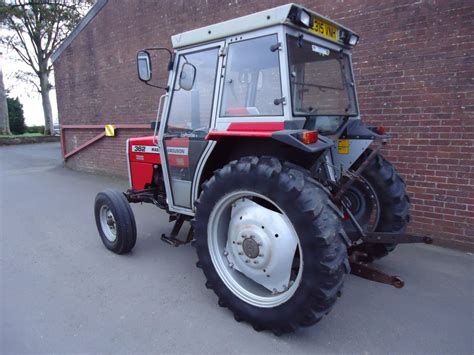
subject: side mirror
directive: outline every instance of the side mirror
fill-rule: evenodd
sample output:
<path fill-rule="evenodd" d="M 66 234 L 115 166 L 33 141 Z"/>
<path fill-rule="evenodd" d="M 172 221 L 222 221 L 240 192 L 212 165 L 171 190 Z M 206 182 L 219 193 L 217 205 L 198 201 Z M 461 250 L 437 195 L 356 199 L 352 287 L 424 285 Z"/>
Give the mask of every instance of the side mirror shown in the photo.
<path fill-rule="evenodd" d="M 196 76 L 196 67 L 188 62 L 183 64 L 181 71 L 179 81 L 179 87 L 187 91 L 191 90 L 193 88 Z"/>
<path fill-rule="evenodd" d="M 152 76 L 151 67 L 151 62 L 149 53 L 146 51 L 139 51 L 137 54 L 137 64 L 138 76 L 140 80 L 146 82 L 150 81 Z"/>

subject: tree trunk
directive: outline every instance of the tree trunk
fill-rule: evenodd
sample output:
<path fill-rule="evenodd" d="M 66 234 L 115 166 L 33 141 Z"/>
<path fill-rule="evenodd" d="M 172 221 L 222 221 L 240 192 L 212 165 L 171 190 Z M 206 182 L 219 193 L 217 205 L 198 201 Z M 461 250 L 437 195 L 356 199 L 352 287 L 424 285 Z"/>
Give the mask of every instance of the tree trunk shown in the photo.
<path fill-rule="evenodd" d="M 45 128 L 44 135 L 53 135 L 53 122 L 52 111 L 49 93 L 51 88 L 49 83 L 48 72 L 41 72 L 39 75 L 40 79 L 40 83 L 42 103 L 45 123 Z"/>
<path fill-rule="evenodd" d="M 8 108 L 5 91 L 3 80 L 2 59 L 2 55 L 0 52 L 0 134 L 5 135 L 9 135 L 11 134 L 9 126 L 9 121 Z"/>

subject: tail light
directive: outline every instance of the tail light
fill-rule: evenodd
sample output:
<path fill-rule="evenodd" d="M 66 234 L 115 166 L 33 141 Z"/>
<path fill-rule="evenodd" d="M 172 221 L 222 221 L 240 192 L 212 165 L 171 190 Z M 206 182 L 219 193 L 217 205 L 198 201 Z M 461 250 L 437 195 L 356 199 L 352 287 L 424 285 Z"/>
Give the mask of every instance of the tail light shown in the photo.
<path fill-rule="evenodd" d="M 307 145 L 316 143 L 318 139 L 318 132 L 316 131 L 305 131 L 301 133 L 298 133 L 298 139 L 305 144 L 307 144 Z"/>
<path fill-rule="evenodd" d="M 380 126 L 376 128 L 376 132 L 381 135 L 383 135 L 387 132 L 386 131 L 385 127 L 381 126 Z"/>

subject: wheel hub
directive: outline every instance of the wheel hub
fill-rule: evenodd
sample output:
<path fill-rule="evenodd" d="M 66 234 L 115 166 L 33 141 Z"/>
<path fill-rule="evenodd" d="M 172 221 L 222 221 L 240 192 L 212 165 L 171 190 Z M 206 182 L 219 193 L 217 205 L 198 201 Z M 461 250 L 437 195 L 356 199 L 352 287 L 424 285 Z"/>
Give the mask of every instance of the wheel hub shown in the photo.
<path fill-rule="evenodd" d="M 242 248 L 245 255 L 252 259 L 258 258 L 260 250 L 258 244 L 255 240 L 253 235 L 248 238 L 245 238 L 242 244 Z"/>
<path fill-rule="evenodd" d="M 291 269 L 297 245 L 297 238 L 292 228 L 284 218 L 282 214 L 266 208 L 246 198 L 241 198 L 233 204 L 226 248 L 224 254 L 227 258 L 230 267 L 242 273 L 249 278 L 275 293 L 282 292 L 289 288 Z"/>
<path fill-rule="evenodd" d="M 105 205 L 103 205 L 100 210 L 100 218 L 102 229 L 106 237 L 110 242 L 114 242 L 116 240 L 117 236 L 116 222 L 113 214 L 109 207 Z"/>

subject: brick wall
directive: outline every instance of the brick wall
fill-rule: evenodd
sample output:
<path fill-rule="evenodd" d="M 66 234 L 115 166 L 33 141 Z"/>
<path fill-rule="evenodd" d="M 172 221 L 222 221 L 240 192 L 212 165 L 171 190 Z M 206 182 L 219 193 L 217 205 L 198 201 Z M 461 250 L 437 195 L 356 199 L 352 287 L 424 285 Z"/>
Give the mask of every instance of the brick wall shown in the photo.
<path fill-rule="evenodd" d="M 394 138 L 384 152 L 406 179 L 412 202 L 412 231 L 432 235 L 438 243 L 470 249 L 474 248 L 474 114 L 474 3 L 470 1 L 403 1 L 388 0 L 316 1 L 300 1 L 308 7 L 346 25 L 362 36 L 353 56 L 362 117 L 367 122 L 387 127 Z M 110 0 L 107 4 L 58 59 L 55 65 L 60 124 L 145 123 L 153 120 L 160 91 L 143 85 L 136 78 L 135 54 L 138 49 L 155 45 L 170 46 L 170 35 L 258 11 L 285 3 L 285 1 L 230 1 L 202 0 L 158 1 Z M 126 175 L 124 144 L 126 137 L 149 133 L 148 131 L 119 131 L 118 137 L 105 139 L 69 159 L 68 165 L 77 169 L 120 175 Z M 65 136 L 70 148 L 85 141 L 98 132 L 68 131 Z M 164 79 L 165 71 L 159 74 Z"/>

